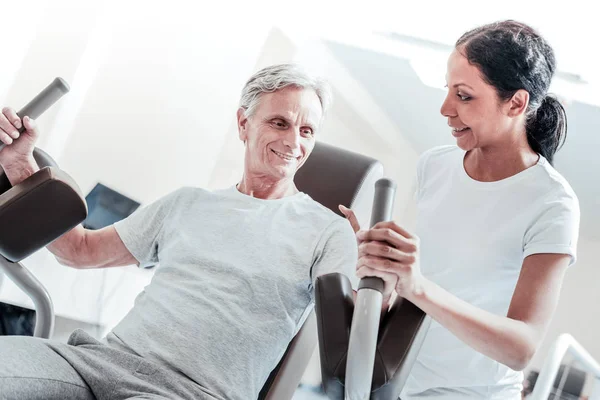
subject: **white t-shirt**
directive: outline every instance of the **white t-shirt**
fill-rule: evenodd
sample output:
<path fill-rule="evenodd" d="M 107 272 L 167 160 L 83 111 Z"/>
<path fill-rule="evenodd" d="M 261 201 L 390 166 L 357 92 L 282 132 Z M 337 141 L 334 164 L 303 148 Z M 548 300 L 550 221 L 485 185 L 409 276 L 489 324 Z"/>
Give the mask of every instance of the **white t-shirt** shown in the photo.
<path fill-rule="evenodd" d="M 579 224 L 579 208 L 577 196 L 564 178 L 542 157 L 536 165 L 508 178 L 494 182 L 482 182 L 474 180 L 466 173 L 463 163 L 465 152 L 456 146 L 445 146 L 426 151 L 418 162 L 418 190 L 417 194 L 418 216 L 416 233 L 421 239 L 421 269 L 424 276 L 456 296 L 473 305 L 498 315 L 506 316 L 525 256 L 539 253 L 569 254 L 575 263 Z M 428 334 L 401 396 L 402 400 L 427 398 L 446 399 L 520 399 L 523 374 L 487 357 L 471 348 L 438 323 L 433 320 Z"/>

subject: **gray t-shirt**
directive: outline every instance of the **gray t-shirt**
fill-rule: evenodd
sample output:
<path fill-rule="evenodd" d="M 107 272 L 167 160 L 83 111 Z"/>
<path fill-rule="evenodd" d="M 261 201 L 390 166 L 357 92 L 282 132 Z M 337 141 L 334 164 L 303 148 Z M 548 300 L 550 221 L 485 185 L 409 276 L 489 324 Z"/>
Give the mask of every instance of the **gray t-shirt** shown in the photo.
<path fill-rule="evenodd" d="M 136 212 L 126 219 L 114 225 L 126 247 L 144 268 L 160 263 L 151 282 L 136 299 L 134 307 L 109 335 L 114 335 L 134 352 L 183 374 L 206 390 L 208 399 L 246 399 L 256 398 L 266 379 L 281 358 L 287 346 L 306 318 L 314 300 L 313 283 L 316 276 L 327 273 L 340 272 L 348 276 L 356 288 L 355 268 L 357 257 L 356 239 L 348 222 L 302 193 L 276 200 L 262 200 L 245 195 L 233 188 L 212 192 L 196 188 L 183 188 Z"/>

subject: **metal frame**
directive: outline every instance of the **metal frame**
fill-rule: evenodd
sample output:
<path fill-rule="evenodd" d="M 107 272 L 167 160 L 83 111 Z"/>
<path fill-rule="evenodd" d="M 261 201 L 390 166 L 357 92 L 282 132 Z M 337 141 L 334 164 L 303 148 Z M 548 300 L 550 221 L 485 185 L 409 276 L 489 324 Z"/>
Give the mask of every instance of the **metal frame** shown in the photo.
<path fill-rule="evenodd" d="M 580 362 L 584 370 L 593 375 L 597 384 L 600 383 L 600 364 L 569 334 L 563 333 L 555 341 L 545 360 L 535 384 L 534 389 L 528 399 L 533 400 L 547 400 L 551 393 L 555 379 L 557 375 L 562 361 L 567 353 L 570 353 L 576 360 Z M 600 399 L 600 390 L 596 389 L 589 399 L 594 400 Z"/>
<path fill-rule="evenodd" d="M 0 255 L 0 270 L 22 290 L 30 297 L 33 302 L 36 313 L 36 322 L 34 332 L 34 337 L 45 338 L 51 338 L 54 328 L 54 312 L 53 303 L 49 294 L 46 289 L 36 277 L 26 268 L 20 263 L 13 263 Z"/>

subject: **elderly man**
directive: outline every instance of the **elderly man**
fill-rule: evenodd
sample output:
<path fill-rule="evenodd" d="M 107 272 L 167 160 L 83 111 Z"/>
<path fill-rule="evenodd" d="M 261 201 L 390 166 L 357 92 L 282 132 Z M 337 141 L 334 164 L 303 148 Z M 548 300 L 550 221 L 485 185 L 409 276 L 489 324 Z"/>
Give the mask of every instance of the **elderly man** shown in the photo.
<path fill-rule="evenodd" d="M 123 266 L 134 264 L 144 267 L 160 264 L 149 286 L 137 297 L 134 308 L 101 342 L 78 330 L 72 334 L 68 344 L 23 337 L 0 338 L 0 399 L 120 399 L 125 398 L 254 399 L 305 318 L 313 300 L 312 284 L 317 275 L 339 271 L 353 278 L 357 259 L 356 238 L 348 222 L 314 201 L 295 187 L 293 176 L 310 155 L 330 98 L 327 86 L 292 65 L 278 65 L 263 69 L 250 78 L 243 89 L 237 117 L 239 137 L 245 144 L 244 174 L 236 186 L 213 192 L 197 188 L 183 188 L 138 211 L 128 218 L 102 230 L 90 231 L 79 226 L 52 243 L 49 248 L 62 264 L 78 269 Z M 12 108 L 5 108 L 0 119 L 0 139 L 8 145 L 0 152 L 0 162 L 12 184 L 22 181 L 38 169 L 31 154 L 38 135 L 34 121 L 26 117 L 21 121 Z M 20 138 L 16 130 L 22 124 L 27 128 Z"/>

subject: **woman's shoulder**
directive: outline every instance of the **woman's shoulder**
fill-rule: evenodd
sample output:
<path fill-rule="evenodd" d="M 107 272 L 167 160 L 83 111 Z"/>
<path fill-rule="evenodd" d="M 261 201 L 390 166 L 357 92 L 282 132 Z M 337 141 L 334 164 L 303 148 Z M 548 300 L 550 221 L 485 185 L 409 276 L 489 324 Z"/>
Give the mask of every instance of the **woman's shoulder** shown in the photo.
<path fill-rule="evenodd" d="M 539 172 L 535 178 L 535 183 L 531 182 L 530 184 L 535 184 L 539 186 L 551 197 L 558 197 L 571 199 L 573 201 L 578 203 L 578 197 L 566 178 L 558 171 L 546 160 L 542 158 L 538 164 L 539 168 Z"/>
<path fill-rule="evenodd" d="M 442 146 L 437 146 L 429 149 L 422 153 L 420 157 L 423 158 L 439 157 L 443 157 L 452 154 L 459 154 L 464 151 L 455 145 L 440 145 Z"/>
<path fill-rule="evenodd" d="M 432 160 L 436 160 L 442 162 L 449 161 L 461 156 L 465 152 L 455 145 L 444 145 L 442 146 L 437 146 L 429 149 L 422 153 L 419 158 L 419 163 L 423 164 Z"/>
<path fill-rule="evenodd" d="M 460 159 L 464 154 L 463 150 L 454 145 L 445 145 L 443 146 L 438 146 L 427 150 L 420 155 L 417 164 L 417 169 L 420 175 L 423 173 L 424 169 L 431 165 L 438 167 L 455 163 L 456 159 Z"/>

